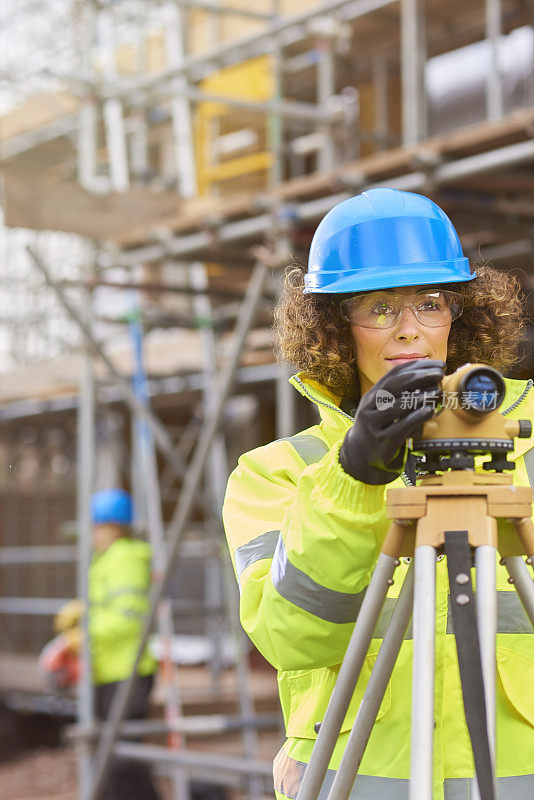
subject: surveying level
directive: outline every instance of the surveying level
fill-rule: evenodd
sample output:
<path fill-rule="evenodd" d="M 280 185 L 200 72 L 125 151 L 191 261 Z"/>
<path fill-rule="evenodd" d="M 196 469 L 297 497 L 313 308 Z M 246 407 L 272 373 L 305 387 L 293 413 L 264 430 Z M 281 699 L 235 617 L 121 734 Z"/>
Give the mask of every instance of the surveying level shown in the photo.
<path fill-rule="evenodd" d="M 529 438 L 532 433 L 532 423 L 526 420 L 517 421 L 507 420 L 497 411 L 504 399 L 505 385 L 503 377 L 496 369 L 482 365 L 467 364 L 450 376 L 446 376 L 442 383 L 442 407 L 432 419 L 424 424 L 421 436 L 413 440 L 412 450 L 415 454 L 420 453 L 424 456 L 424 472 L 430 474 L 449 469 L 475 469 L 474 455 L 491 454 L 492 458 L 482 465 L 484 470 L 500 472 L 515 469 L 515 464 L 507 460 L 506 454 L 514 450 L 514 438 Z"/>
<path fill-rule="evenodd" d="M 495 800 L 495 649 L 497 622 L 496 568 L 497 550 L 532 624 L 534 625 L 534 583 L 526 564 L 534 564 L 534 526 L 532 522 L 532 488 L 513 486 L 511 472 L 515 465 L 506 458 L 514 448 L 514 439 L 531 437 L 531 421 L 511 421 L 498 411 L 505 395 L 504 377 L 496 370 L 482 364 L 466 365 L 442 381 L 442 401 L 434 417 L 423 425 L 421 434 L 412 440 L 412 449 L 419 459 L 417 486 L 389 489 L 387 497 L 387 515 L 392 521 L 367 590 L 318 737 L 296 800 L 317 800 L 337 740 L 400 556 L 412 558 L 327 800 L 348 800 L 413 611 L 413 666 L 410 800 L 432 800 L 434 707 L 434 668 L 436 581 L 436 557 L 441 554 L 447 555 L 452 623 L 456 642 L 466 720 L 473 751 L 476 775 L 472 788 L 472 800 Z M 475 473 L 475 459 L 490 455 L 490 459 L 480 464 L 484 471 Z M 473 560 L 476 568 L 476 595 L 473 591 L 471 575 Z M 514 525 L 498 529 L 497 519 L 510 520 Z"/>

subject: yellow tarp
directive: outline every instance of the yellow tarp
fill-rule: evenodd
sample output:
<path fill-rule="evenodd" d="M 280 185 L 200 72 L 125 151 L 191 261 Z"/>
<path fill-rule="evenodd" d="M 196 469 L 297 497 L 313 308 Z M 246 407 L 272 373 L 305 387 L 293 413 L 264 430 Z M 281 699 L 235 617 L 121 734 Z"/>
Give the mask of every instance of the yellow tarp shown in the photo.
<path fill-rule="evenodd" d="M 247 175 L 255 176 L 255 181 L 265 181 L 266 173 L 272 162 L 267 133 L 268 115 L 263 112 L 257 112 L 218 102 L 202 102 L 197 105 L 195 126 L 196 130 L 198 180 L 200 193 L 204 194 L 220 182 Z M 202 81 L 200 88 L 208 94 L 243 100 L 262 102 L 272 100 L 274 92 L 274 81 L 271 57 L 263 56 L 221 70 Z M 241 131 L 249 134 L 249 143 L 225 153 L 218 147 L 218 143 L 231 136 L 238 136 Z"/>

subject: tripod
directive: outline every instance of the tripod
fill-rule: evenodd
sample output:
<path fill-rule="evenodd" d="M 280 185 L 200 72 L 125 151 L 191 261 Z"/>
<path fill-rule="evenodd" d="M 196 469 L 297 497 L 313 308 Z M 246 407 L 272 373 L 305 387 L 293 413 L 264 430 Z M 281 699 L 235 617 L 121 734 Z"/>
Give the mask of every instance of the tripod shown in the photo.
<path fill-rule="evenodd" d="M 497 411 L 470 420 L 470 415 L 460 415 L 459 434 L 451 436 L 451 415 L 444 412 L 425 424 L 421 438 L 413 447 L 426 455 L 426 472 L 418 486 L 388 490 L 387 515 L 393 519 L 364 598 L 344 660 L 296 800 L 316 800 L 369 647 L 378 618 L 400 556 L 414 556 L 407 573 L 327 800 L 348 800 L 413 611 L 413 672 L 410 800 L 431 800 L 433 767 L 435 607 L 436 591 L 436 556 L 443 551 L 447 557 L 453 626 L 456 640 L 466 719 L 473 750 L 476 774 L 474 800 L 495 800 L 495 647 L 497 623 L 496 579 L 497 550 L 531 622 L 534 626 L 534 584 L 522 556 L 527 554 L 527 563 L 534 564 L 534 526 L 531 521 L 533 491 L 528 487 L 513 487 L 511 476 L 502 472 L 513 467 L 502 455 L 513 448 L 513 438 L 530 436 L 529 425 L 504 420 Z M 474 472 L 474 454 L 492 454 L 485 473 Z M 512 520 L 514 528 L 498 530 L 498 519 Z M 476 570 L 476 597 L 471 582 L 472 554 Z M 456 388 L 466 379 L 466 369 L 455 374 Z M 468 375 L 481 370 L 493 372 L 488 367 L 469 367 Z M 467 436 L 461 425 L 470 426 Z"/>

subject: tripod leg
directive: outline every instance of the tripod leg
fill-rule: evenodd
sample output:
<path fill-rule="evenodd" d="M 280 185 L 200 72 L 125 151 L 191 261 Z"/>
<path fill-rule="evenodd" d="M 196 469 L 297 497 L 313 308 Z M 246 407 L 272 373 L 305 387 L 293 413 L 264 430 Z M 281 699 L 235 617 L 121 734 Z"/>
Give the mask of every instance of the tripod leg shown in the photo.
<path fill-rule="evenodd" d="M 369 681 L 360 705 L 357 716 L 327 800 L 348 800 L 368 741 L 403 641 L 404 636 L 410 620 L 413 604 L 413 593 L 414 575 L 413 566 L 411 564 L 404 581 Z"/>
<path fill-rule="evenodd" d="M 297 796 L 297 800 L 317 800 L 343 722 L 367 653 L 374 630 L 388 590 L 389 583 L 399 562 L 391 556 L 381 553 L 378 559 L 370 582 L 365 594 L 340 672 L 314 747 L 310 761 L 307 766 Z"/>
<path fill-rule="evenodd" d="M 495 657 L 497 618 L 496 571 L 496 548 L 488 545 L 478 546 L 475 552 L 476 578 L 476 611 L 485 697 L 488 738 L 492 760 L 495 765 L 495 701 L 496 667 Z M 477 781 L 473 778 L 472 783 L 473 800 L 481 800 Z"/>
<path fill-rule="evenodd" d="M 483 800 L 495 800 L 495 780 L 486 713 L 486 699 L 481 652 L 470 570 L 471 566 L 471 550 L 467 530 L 445 530 L 445 551 L 448 566 L 452 622 L 455 635 L 466 722 L 471 741 L 479 792 Z"/>
<path fill-rule="evenodd" d="M 512 579 L 519 597 L 531 622 L 534 627 L 534 582 L 526 565 L 522 557 L 506 557 L 502 560 L 509 574 Z"/>
<path fill-rule="evenodd" d="M 413 659 L 412 721 L 411 756 L 411 776 L 409 794 L 409 800 L 432 800 L 434 704 L 435 621 L 436 595 L 436 549 L 428 544 L 416 547 L 415 553 L 414 580 Z"/>

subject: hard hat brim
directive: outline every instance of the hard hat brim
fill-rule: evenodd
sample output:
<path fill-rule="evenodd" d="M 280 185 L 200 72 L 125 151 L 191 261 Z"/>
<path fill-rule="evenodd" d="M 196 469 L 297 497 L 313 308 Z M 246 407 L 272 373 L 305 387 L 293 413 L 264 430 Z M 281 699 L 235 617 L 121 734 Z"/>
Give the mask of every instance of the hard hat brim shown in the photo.
<path fill-rule="evenodd" d="M 460 283 L 470 281 L 476 277 L 476 272 L 472 272 L 467 258 L 445 261 L 408 264 L 402 265 L 402 275 L 395 271 L 389 276 L 390 267 L 375 266 L 364 269 L 359 269 L 356 274 L 353 270 L 336 272 L 315 272 L 306 274 L 304 278 L 304 293 L 351 293 L 379 289 L 426 285 Z"/>

